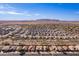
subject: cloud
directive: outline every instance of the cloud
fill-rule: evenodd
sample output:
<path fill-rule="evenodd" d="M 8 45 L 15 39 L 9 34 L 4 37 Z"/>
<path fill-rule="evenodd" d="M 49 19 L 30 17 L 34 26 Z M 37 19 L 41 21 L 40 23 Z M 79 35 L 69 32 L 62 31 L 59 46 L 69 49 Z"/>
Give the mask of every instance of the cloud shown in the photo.
<path fill-rule="evenodd" d="M 0 14 L 5 14 L 5 12 L 1 11 L 0 10 Z"/>
<path fill-rule="evenodd" d="M 38 16 L 41 14 L 37 13 L 33 15 Z"/>
<path fill-rule="evenodd" d="M 4 14 L 5 15 L 9 14 L 12 15 L 20 15 L 29 17 L 34 16 L 39 16 L 41 14 L 37 13 L 30 13 L 26 10 L 21 10 L 15 7 L 10 6 L 12 5 L 6 4 L 0 4 L 0 14 Z"/>
<path fill-rule="evenodd" d="M 17 9 L 13 7 L 8 4 L 0 4 L 0 14 L 7 14 L 16 15 L 20 15 L 24 13 L 21 12 Z"/>
<path fill-rule="evenodd" d="M 79 11 L 76 11 L 78 12 L 74 12 L 77 14 L 79 14 Z"/>
<path fill-rule="evenodd" d="M 56 3 L 61 6 L 62 5 L 64 4 L 62 3 Z"/>
<path fill-rule="evenodd" d="M 0 11 L 0 14 L 6 14 L 17 15 L 21 15 L 23 13 L 19 13 L 14 11 Z"/>
<path fill-rule="evenodd" d="M 16 10 L 17 9 L 13 7 L 8 4 L 0 4 L 0 10 L 4 10 L 8 11 L 12 10 Z"/>
<path fill-rule="evenodd" d="M 30 16 L 28 17 L 33 16 L 39 16 L 41 14 L 37 13 L 33 14 L 29 13 L 30 14 L 26 13 L 26 16 Z"/>
<path fill-rule="evenodd" d="M 13 11 L 6 12 L 9 14 L 13 14 L 17 15 L 20 14 L 18 15 L 22 14 L 23 13 L 18 13 Z"/>
<path fill-rule="evenodd" d="M 31 14 L 26 14 L 26 16 L 30 16 L 29 17 L 33 15 Z"/>

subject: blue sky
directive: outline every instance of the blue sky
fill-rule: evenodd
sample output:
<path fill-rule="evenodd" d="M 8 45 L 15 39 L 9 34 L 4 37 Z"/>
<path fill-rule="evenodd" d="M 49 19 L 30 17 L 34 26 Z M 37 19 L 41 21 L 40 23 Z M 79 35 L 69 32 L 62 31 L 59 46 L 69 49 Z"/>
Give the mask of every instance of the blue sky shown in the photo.
<path fill-rule="evenodd" d="M 68 21 L 76 21 L 74 20 L 79 21 L 79 3 L 69 3 L 71 4 L 65 3 L 0 3 L 0 20 L 28 20 L 43 19 L 58 19 Z"/>

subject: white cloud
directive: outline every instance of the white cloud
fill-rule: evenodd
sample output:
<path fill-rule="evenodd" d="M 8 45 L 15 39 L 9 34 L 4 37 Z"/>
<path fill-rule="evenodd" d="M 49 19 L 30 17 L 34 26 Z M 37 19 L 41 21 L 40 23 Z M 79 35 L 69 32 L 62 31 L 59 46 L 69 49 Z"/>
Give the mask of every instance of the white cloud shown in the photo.
<path fill-rule="evenodd" d="M 23 13 L 19 13 L 14 11 L 0 11 L 0 14 L 6 14 L 17 15 L 21 15 Z"/>
<path fill-rule="evenodd" d="M 20 11 L 19 10 L 19 9 L 13 7 L 8 4 L 0 4 L 0 14 L 10 14 L 15 15 L 19 15 L 24 14 Z"/>
<path fill-rule="evenodd" d="M 9 12 L 6 13 L 8 14 L 12 14 L 19 15 L 23 13 L 18 13 L 13 11 L 9 11 Z"/>
<path fill-rule="evenodd" d="M 76 11 L 78 12 L 74 12 L 77 14 L 79 14 L 79 11 Z"/>
<path fill-rule="evenodd" d="M 16 9 L 8 4 L 0 4 L 0 10 L 9 10 L 7 11 L 12 10 L 16 10 Z"/>
<path fill-rule="evenodd" d="M 1 11 L 0 10 L 0 14 L 5 14 L 5 12 Z"/>
<path fill-rule="evenodd" d="M 8 15 L 6 14 L 15 15 L 20 15 L 29 17 L 34 16 L 39 16 L 41 14 L 37 13 L 29 13 L 29 12 L 25 10 L 21 10 L 17 8 L 10 6 L 12 5 L 6 4 L 0 4 L 0 14 Z"/>
<path fill-rule="evenodd" d="M 56 3 L 61 6 L 62 5 L 64 4 L 62 3 Z"/>
<path fill-rule="evenodd" d="M 32 14 L 26 14 L 26 16 L 32 16 Z"/>
<path fill-rule="evenodd" d="M 28 13 L 24 14 L 26 13 L 23 14 L 30 17 L 33 16 L 39 16 L 41 14 L 38 13 L 34 14 Z"/>
<path fill-rule="evenodd" d="M 41 14 L 37 13 L 33 15 L 38 16 Z"/>
<path fill-rule="evenodd" d="M 0 4 L 0 9 L 3 9 L 5 7 L 1 5 Z"/>

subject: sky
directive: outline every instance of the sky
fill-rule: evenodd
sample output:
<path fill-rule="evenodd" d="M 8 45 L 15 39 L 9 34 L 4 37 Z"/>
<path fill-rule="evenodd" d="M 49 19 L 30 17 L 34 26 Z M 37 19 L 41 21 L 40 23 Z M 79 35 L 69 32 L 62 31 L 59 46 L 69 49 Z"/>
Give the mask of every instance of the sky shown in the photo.
<path fill-rule="evenodd" d="M 11 20 L 9 21 L 14 20 L 16 21 L 21 20 L 29 20 L 44 19 L 57 19 L 67 21 L 79 21 L 79 3 L 0 3 L 0 20 Z"/>

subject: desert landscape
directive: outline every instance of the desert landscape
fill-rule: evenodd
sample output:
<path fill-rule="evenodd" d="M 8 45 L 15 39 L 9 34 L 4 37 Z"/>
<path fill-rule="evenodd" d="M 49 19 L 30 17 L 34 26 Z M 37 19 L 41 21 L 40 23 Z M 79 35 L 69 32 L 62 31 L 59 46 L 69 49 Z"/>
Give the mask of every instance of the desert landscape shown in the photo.
<path fill-rule="evenodd" d="M 53 20 L 37 20 L 35 21 L 0 21 L 0 55 L 4 55 L 5 56 L 9 55 L 10 56 L 14 56 L 18 55 L 18 56 L 22 55 L 23 56 L 27 56 L 27 55 L 31 56 L 35 55 L 33 56 L 39 55 L 37 56 L 43 55 L 41 56 L 45 55 L 49 55 L 47 56 L 53 55 L 51 56 L 58 55 L 76 55 L 76 56 L 78 55 L 79 57 L 79 22 L 75 21 L 59 21 L 55 20 L 57 21 Z"/>

